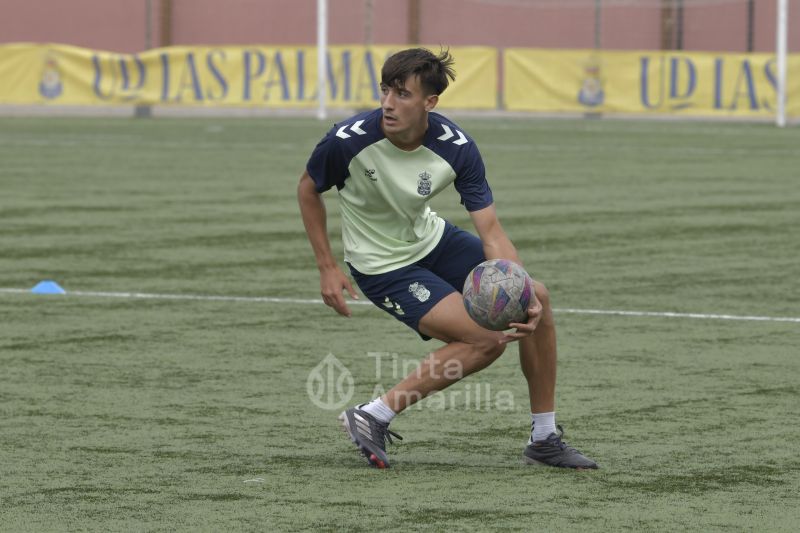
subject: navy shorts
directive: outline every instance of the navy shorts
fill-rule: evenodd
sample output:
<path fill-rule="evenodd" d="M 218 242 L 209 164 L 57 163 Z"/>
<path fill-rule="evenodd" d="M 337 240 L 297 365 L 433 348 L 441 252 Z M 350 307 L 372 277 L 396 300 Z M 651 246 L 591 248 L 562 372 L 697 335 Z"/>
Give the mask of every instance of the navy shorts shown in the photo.
<path fill-rule="evenodd" d="M 374 275 L 363 274 L 355 269 L 352 265 L 348 265 L 354 279 L 361 290 L 373 303 L 413 329 L 426 341 L 431 338 L 419 332 L 419 320 L 442 299 L 454 292 L 461 292 L 467 276 L 474 267 L 485 260 L 482 243 L 478 237 L 447 222 L 441 239 L 437 245 L 427 256 L 412 264 L 386 273 Z"/>

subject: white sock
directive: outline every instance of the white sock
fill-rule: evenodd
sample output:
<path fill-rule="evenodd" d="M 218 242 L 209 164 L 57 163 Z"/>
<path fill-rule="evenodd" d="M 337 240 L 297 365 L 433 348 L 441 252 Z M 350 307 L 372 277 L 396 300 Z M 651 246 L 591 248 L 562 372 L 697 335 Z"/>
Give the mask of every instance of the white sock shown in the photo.
<path fill-rule="evenodd" d="M 362 405 L 360 409 L 368 413 L 380 421 L 386 423 L 390 423 L 392 419 L 396 416 L 396 413 L 383 402 L 380 397 L 379 397 L 366 404 Z"/>
<path fill-rule="evenodd" d="M 548 412 L 546 413 L 531 413 L 532 425 L 532 429 L 530 438 L 527 444 L 531 444 L 534 442 L 544 440 L 552 433 L 556 433 L 555 416 L 555 412 Z"/>

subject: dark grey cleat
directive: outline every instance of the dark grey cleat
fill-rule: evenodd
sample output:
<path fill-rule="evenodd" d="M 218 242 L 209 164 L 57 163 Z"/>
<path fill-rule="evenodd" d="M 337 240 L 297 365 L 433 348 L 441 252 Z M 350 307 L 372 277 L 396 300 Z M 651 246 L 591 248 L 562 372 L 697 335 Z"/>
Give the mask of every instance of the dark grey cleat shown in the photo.
<path fill-rule="evenodd" d="M 381 469 L 389 468 L 389 461 L 385 449 L 387 440 L 392 443 L 392 436 L 402 440 L 401 436 L 388 429 L 389 424 L 381 422 L 368 413 L 360 409 L 361 405 L 346 410 L 338 417 L 345 431 L 367 460 L 371 466 Z"/>
<path fill-rule="evenodd" d="M 580 470 L 585 469 L 597 469 L 598 465 L 593 461 L 589 459 L 573 448 L 561 440 L 564 433 L 563 428 L 557 425 L 558 433 L 552 433 L 544 440 L 535 442 L 527 446 L 524 452 L 523 459 L 527 464 L 542 466 L 549 466 L 565 468 L 571 468 Z"/>

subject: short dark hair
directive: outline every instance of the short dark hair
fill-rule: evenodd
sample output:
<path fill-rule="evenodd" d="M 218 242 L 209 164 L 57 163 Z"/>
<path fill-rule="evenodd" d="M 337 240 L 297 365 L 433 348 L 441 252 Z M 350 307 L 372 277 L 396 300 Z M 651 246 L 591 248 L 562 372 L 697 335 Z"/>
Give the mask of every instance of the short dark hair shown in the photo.
<path fill-rule="evenodd" d="M 413 48 L 398 52 L 389 57 L 384 64 L 381 71 L 381 85 L 397 88 L 403 87 L 408 77 L 419 76 L 420 82 L 425 95 L 440 94 L 449 86 L 449 80 L 455 80 L 455 72 L 453 68 L 454 60 L 448 49 L 442 51 L 437 55 L 424 48 Z"/>

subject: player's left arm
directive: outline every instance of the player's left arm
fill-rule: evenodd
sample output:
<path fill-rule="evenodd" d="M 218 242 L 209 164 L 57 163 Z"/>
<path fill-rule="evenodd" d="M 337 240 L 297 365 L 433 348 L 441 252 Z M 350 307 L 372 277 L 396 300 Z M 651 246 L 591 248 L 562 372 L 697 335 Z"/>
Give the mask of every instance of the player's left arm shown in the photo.
<path fill-rule="evenodd" d="M 498 217 L 493 203 L 485 208 L 470 212 L 470 216 L 482 242 L 486 259 L 508 259 L 522 265 L 516 249 L 502 227 Z M 509 327 L 516 328 L 516 332 L 507 334 L 504 340 L 510 342 L 533 334 L 542 314 L 542 305 L 537 298 L 532 298 L 532 307 L 528 309 L 528 323 L 511 323 Z"/>
<path fill-rule="evenodd" d="M 470 212 L 470 216 L 482 242 L 486 259 L 506 259 L 511 260 L 521 265 L 523 265 L 514 246 L 503 229 L 497 216 L 494 203 L 484 208 Z"/>

